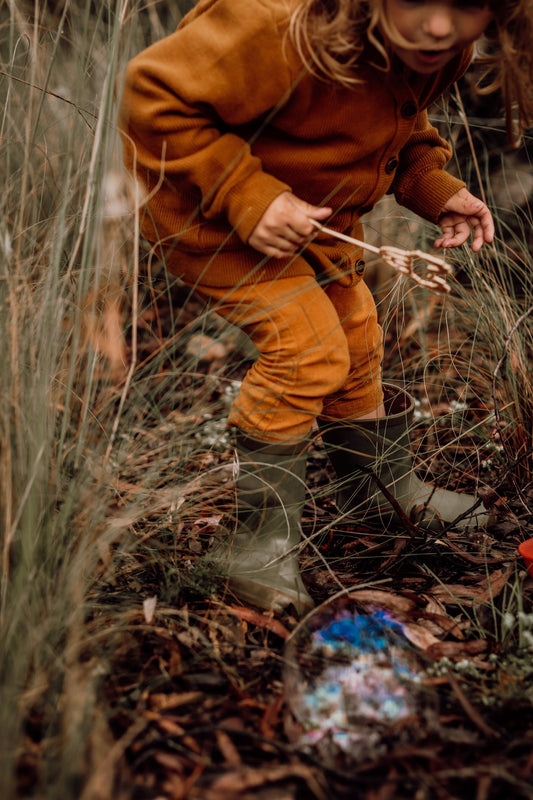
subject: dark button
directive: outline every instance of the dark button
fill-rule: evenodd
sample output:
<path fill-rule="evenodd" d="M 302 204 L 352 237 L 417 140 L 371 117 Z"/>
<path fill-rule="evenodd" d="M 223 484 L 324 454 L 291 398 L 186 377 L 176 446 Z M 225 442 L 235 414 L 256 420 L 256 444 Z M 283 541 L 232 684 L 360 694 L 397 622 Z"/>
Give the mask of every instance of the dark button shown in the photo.
<path fill-rule="evenodd" d="M 418 108 L 416 104 L 412 101 L 407 101 L 402 105 L 401 110 L 401 115 L 405 118 L 411 118 L 415 116 L 418 112 Z"/>
<path fill-rule="evenodd" d="M 398 166 L 398 158 L 396 157 L 391 157 L 387 162 L 385 166 L 385 173 L 390 174 L 394 172 Z"/>
<path fill-rule="evenodd" d="M 365 261 L 361 259 L 359 259 L 355 262 L 354 267 L 356 274 L 361 275 L 365 270 Z"/>

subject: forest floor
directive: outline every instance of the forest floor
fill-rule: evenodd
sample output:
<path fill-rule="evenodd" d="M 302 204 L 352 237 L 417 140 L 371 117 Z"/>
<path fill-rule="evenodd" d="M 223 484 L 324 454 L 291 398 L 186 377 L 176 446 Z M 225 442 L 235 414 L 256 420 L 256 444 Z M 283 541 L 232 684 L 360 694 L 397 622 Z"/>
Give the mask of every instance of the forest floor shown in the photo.
<path fill-rule="evenodd" d="M 364 800 L 533 798 L 533 664 L 530 659 L 533 622 L 533 583 L 516 551 L 519 542 L 533 536 L 533 490 L 518 492 L 507 471 L 494 474 L 495 492 L 484 495 L 495 511 L 494 522 L 486 530 L 469 535 L 449 529 L 437 535 L 408 530 L 386 538 L 355 524 L 339 523 L 327 486 L 333 477 L 325 451 L 317 437 L 308 462 L 309 501 L 304 514 L 304 534 L 315 538 L 301 555 L 303 578 L 317 605 L 335 596 L 361 610 L 386 609 L 401 625 L 436 706 L 430 724 L 423 706 L 397 724 L 382 729 L 376 721 L 377 740 L 361 754 L 343 755 L 336 749 L 302 744 L 302 728 L 287 693 L 287 647 L 303 627 L 293 615 L 274 616 L 240 604 L 226 589 L 203 558 L 221 531 L 233 501 L 230 448 L 200 447 L 191 466 L 201 493 L 203 469 L 222 476 L 191 517 L 154 499 L 154 512 L 137 533 L 135 544 L 117 559 L 103 558 L 102 577 L 95 590 L 92 630 L 113 654 L 101 691 L 102 724 L 95 724 L 88 744 L 92 774 L 81 798 L 228 800 L 290 800 L 360 798 Z M 219 360 L 239 356 L 241 375 L 246 368 L 246 354 L 207 348 L 196 381 L 211 380 L 214 399 L 221 396 Z M 446 474 L 448 487 L 455 476 L 438 457 L 432 462 L 432 475 Z M 21 764 L 21 781 L 31 780 L 31 760 Z M 190 424 L 205 425 L 205 419 L 191 415 Z M 193 301 L 189 318 L 198 313 Z"/>

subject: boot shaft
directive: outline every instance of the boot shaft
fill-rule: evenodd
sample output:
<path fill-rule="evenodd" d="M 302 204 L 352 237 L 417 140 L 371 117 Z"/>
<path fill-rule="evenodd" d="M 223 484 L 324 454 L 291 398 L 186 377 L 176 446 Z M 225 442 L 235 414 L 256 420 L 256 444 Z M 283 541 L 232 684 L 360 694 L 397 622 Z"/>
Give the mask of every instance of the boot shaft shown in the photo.
<path fill-rule="evenodd" d="M 236 530 L 213 556 L 226 573 L 228 588 L 244 602 L 279 611 L 291 604 L 299 615 L 308 612 L 314 605 L 304 585 L 299 570 L 299 546 L 301 535 L 301 518 L 305 500 L 306 442 L 288 445 L 256 440 L 237 432 L 234 440 L 238 469 L 236 482 L 237 524 Z"/>
<path fill-rule="evenodd" d="M 414 400 L 409 394 L 390 384 L 385 384 L 383 388 L 386 417 L 369 420 L 353 420 L 334 422 L 319 421 L 322 438 L 328 449 L 328 454 L 337 475 L 340 479 L 351 476 L 357 471 L 360 487 L 357 492 L 361 494 L 372 492 L 372 486 L 376 486 L 375 477 L 386 486 L 396 485 L 411 471 L 412 463 L 409 433 L 414 414 Z"/>
<path fill-rule="evenodd" d="M 302 510 L 305 502 L 306 443 L 302 442 L 295 444 L 272 443 L 256 440 L 238 433 L 235 437 L 235 450 L 238 472 L 236 483 L 237 503 L 237 519 L 240 532 L 248 531 L 256 537 L 264 535 L 269 536 L 274 527 L 278 527 L 278 535 L 284 535 L 291 539 L 298 537 Z"/>
<path fill-rule="evenodd" d="M 446 525 L 458 520 L 459 528 L 476 527 L 487 523 L 488 515 L 482 504 L 472 496 L 437 488 L 424 483 L 415 475 L 410 448 L 410 429 L 414 414 L 414 400 L 410 395 L 392 385 L 383 385 L 386 416 L 376 420 L 356 420 L 334 423 L 321 422 L 322 437 L 328 449 L 328 454 L 341 485 L 337 495 L 337 504 L 343 512 L 353 511 L 364 521 L 387 529 L 402 522 L 402 515 L 407 515 L 410 522 L 416 523 L 426 530 L 439 531 Z"/>

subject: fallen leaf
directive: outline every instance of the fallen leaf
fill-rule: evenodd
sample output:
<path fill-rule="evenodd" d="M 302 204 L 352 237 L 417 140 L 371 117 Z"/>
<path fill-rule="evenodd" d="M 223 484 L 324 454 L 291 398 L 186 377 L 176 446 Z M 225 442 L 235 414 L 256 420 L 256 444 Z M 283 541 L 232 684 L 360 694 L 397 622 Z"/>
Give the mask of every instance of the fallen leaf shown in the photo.
<path fill-rule="evenodd" d="M 416 608 L 416 604 L 413 600 L 401 595 L 381 590 L 364 589 L 356 590 L 350 592 L 347 596 L 350 600 L 355 600 L 364 604 L 365 603 L 393 611 L 404 613 L 412 611 Z"/>
<path fill-rule="evenodd" d="M 319 786 L 311 769 L 303 764 L 295 764 L 293 765 L 267 766 L 260 768 L 245 768 L 225 774 L 216 780 L 206 792 L 206 800 L 228 800 L 228 798 L 235 798 L 244 791 L 288 779 L 298 777 L 304 780 L 317 800 L 327 800 L 327 796 Z"/>
<path fill-rule="evenodd" d="M 273 703 L 267 706 L 261 719 L 260 728 L 261 734 L 267 739 L 273 739 L 275 735 L 275 729 L 280 721 L 280 715 L 284 700 L 284 696 L 281 694 L 275 699 Z"/>
<path fill-rule="evenodd" d="M 431 591 L 431 595 L 445 603 L 467 603 L 475 600 L 481 603 L 489 601 L 499 595 L 513 573 L 513 568 L 506 570 L 499 570 L 491 574 L 488 581 L 486 579 L 474 585 L 448 584 L 443 584 L 433 587 Z"/>
<path fill-rule="evenodd" d="M 224 344 L 210 337 L 203 334 L 197 334 L 192 336 L 187 345 L 186 350 L 187 354 L 204 361 L 210 362 L 215 361 L 221 361 L 225 360 L 228 354 Z"/>
<path fill-rule="evenodd" d="M 227 606 L 227 610 L 240 619 L 272 632 L 283 639 L 287 639 L 290 634 L 286 627 L 280 621 L 262 614 L 251 609 L 243 607 L 239 607 Z"/>
<path fill-rule="evenodd" d="M 185 729 L 173 720 L 156 712 L 145 711 L 141 715 L 145 718 L 156 723 L 158 727 L 166 733 L 173 736 L 183 736 L 185 733 Z"/>
<path fill-rule="evenodd" d="M 179 773 L 184 773 L 184 766 L 182 757 L 175 754 L 162 751 L 154 753 L 155 760 L 167 769 Z"/>
<path fill-rule="evenodd" d="M 426 601 L 425 612 L 431 614 L 439 614 L 446 615 L 446 610 L 445 606 L 441 601 L 437 601 L 435 597 L 431 596 L 427 596 L 423 596 L 424 601 Z"/>
<path fill-rule="evenodd" d="M 438 641 L 426 650 L 426 654 L 435 660 L 439 660 L 446 657 L 451 659 L 460 660 L 469 656 L 476 655 L 487 652 L 489 645 L 486 640 L 472 640 L 467 642 L 449 642 L 451 641 L 442 642 Z"/>
<path fill-rule="evenodd" d="M 239 753 L 230 736 L 224 731 L 217 729 L 215 733 L 218 747 L 226 763 L 234 767 L 238 767 L 243 763 Z"/>
<path fill-rule="evenodd" d="M 441 613 L 428 613 L 426 612 L 423 618 L 423 620 L 434 624 L 439 629 L 454 636 L 456 638 L 463 641 L 465 637 L 463 632 L 459 625 L 451 618 Z"/>
<path fill-rule="evenodd" d="M 154 710 L 167 710 L 177 708 L 181 706 L 198 702 L 205 696 L 201 691 L 186 691 L 186 692 L 166 694 L 162 693 L 152 693 L 149 698 L 150 707 Z"/>
<path fill-rule="evenodd" d="M 222 518 L 221 515 L 215 515 L 217 516 L 201 517 L 197 519 L 193 523 L 195 527 L 218 526 Z"/>
<path fill-rule="evenodd" d="M 155 595 L 154 597 L 146 598 L 143 602 L 143 611 L 145 620 L 147 624 L 151 624 L 153 620 L 155 612 L 157 602 L 157 598 Z"/>
<path fill-rule="evenodd" d="M 442 642 L 425 628 L 414 623 L 402 623 L 402 629 L 407 639 L 413 644 L 423 650 L 426 651 L 433 646 Z"/>

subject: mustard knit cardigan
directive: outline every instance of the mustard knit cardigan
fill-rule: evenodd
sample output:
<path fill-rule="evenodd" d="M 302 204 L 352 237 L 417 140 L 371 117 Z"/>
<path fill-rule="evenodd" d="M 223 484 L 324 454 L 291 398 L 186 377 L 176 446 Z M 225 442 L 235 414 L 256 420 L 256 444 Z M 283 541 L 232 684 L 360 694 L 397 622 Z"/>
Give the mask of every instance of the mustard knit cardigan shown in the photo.
<path fill-rule="evenodd" d="M 428 121 L 426 109 L 466 70 L 472 55 L 471 49 L 458 55 L 446 68 L 428 77 L 408 72 L 397 60 L 388 72 L 378 67 L 382 59 L 369 43 L 358 73 L 362 82 L 351 89 L 318 80 L 307 73 L 286 34 L 290 13 L 297 0 L 202 0 L 182 21 L 176 32 L 147 48 L 128 63 L 123 90 L 120 121 L 125 163 L 141 183 L 147 199 L 141 210 L 143 235 L 163 253 L 168 269 L 192 284 L 227 286 L 284 275 L 313 274 L 318 267 L 346 285 L 357 279 L 353 266 L 361 255 L 354 247 L 319 237 L 298 257 L 276 259 L 264 257 L 245 244 L 263 212 L 280 193 L 289 190 L 310 203 L 330 206 L 336 210 L 328 225 L 362 239 L 360 219 L 386 192 L 393 192 L 398 202 L 430 221 L 436 222 L 444 203 L 465 184 L 443 171 L 452 151 Z"/>

